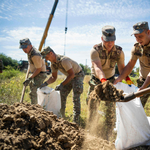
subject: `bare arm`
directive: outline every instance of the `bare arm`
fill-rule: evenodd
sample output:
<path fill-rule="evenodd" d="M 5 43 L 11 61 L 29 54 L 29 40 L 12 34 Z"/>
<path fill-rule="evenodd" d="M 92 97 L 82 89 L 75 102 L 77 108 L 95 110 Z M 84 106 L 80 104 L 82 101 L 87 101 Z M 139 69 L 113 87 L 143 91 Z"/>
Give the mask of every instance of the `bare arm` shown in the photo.
<path fill-rule="evenodd" d="M 114 84 L 115 84 L 122 81 L 124 79 L 130 74 L 136 63 L 136 60 L 130 60 L 126 66 L 125 66 L 123 70 L 119 76 L 114 82 Z"/>
<path fill-rule="evenodd" d="M 34 78 L 36 76 L 41 72 L 41 68 L 37 68 L 30 77 L 30 78 Z"/>
<path fill-rule="evenodd" d="M 121 74 L 125 66 L 124 64 L 117 64 L 120 75 Z"/>
<path fill-rule="evenodd" d="M 67 71 L 68 75 L 67 77 L 62 83 L 63 87 L 65 85 L 73 79 L 75 75 L 73 69 L 72 68 Z"/>
<path fill-rule="evenodd" d="M 141 87 L 138 89 L 141 90 L 147 88 L 150 83 L 150 72 L 147 76 L 147 77 L 145 81 Z"/>
<path fill-rule="evenodd" d="M 46 81 L 49 85 L 50 84 L 56 81 L 57 77 L 57 72 L 53 72 L 51 77 Z"/>
<path fill-rule="evenodd" d="M 92 61 L 92 62 L 96 75 L 100 81 L 102 78 L 106 78 L 104 73 L 102 69 L 101 61 L 99 60 L 95 61 Z"/>

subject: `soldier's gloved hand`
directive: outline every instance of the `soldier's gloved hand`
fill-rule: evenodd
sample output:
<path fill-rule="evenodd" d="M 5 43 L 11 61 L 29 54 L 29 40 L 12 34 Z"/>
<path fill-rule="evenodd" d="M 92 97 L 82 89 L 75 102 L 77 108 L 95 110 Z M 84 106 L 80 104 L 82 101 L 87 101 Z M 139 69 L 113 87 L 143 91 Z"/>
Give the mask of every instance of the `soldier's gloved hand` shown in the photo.
<path fill-rule="evenodd" d="M 129 77 L 128 75 L 126 78 L 126 82 L 131 88 L 131 84 L 134 84 Z"/>
<path fill-rule="evenodd" d="M 58 91 L 62 90 L 63 87 L 62 82 L 61 84 L 56 86 L 55 90 Z"/>
<path fill-rule="evenodd" d="M 100 83 L 103 83 L 108 80 L 104 78 L 103 77 L 100 81 L 102 82 Z"/>
<path fill-rule="evenodd" d="M 39 86 L 40 89 L 48 85 L 47 81 L 46 83 L 45 81 L 43 84 L 41 84 L 40 88 Z"/>
<path fill-rule="evenodd" d="M 32 79 L 33 78 L 27 78 L 23 83 L 24 86 L 28 86 L 28 85 Z"/>

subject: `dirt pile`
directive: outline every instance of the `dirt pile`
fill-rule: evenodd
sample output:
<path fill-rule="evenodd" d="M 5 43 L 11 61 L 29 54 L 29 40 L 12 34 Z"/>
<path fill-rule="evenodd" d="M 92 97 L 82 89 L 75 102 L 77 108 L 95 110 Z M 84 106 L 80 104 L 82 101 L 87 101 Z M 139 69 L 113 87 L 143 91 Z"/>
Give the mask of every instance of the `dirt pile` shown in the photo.
<path fill-rule="evenodd" d="M 98 84 L 99 85 L 95 86 L 94 91 L 91 92 L 90 97 L 92 98 L 96 96 L 97 97 L 101 100 L 103 101 L 118 102 L 122 100 L 120 99 L 124 96 L 123 94 L 123 90 L 116 89 L 112 83 L 108 80 L 106 82 Z"/>
<path fill-rule="evenodd" d="M 106 150 L 115 150 L 115 145 L 108 141 L 102 139 L 98 137 L 90 135 L 86 130 L 79 128 L 77 124 L 69 122 L 61 118 L 59 118 L 51 112 L 45 111 L 41 106 L 37 105 L 23 104 L 19 103 L 15 103 L 14 105 L 9 106 L 5 104 L 0 104 L 0 149 L 2 150 L 15 149 L 28 150 L 26 149 L 51 150 Z"/>
<path fill-rule="evenodd" d="M 39 149 L 44 150 L 42 149 L 64 150 L 76 150 L 80 149 L 81 146 L 84 139 L 82 133 L 81 133 L 77 124 L 69 122 L 61 118 L 58 119 L 56 115 L 55 115 L 51 112 L 45 111 L 41 106 L 37 105 L 23 104 L 17 103 L 15 104 L 10 106 L 3 104 L 0 105 L 0 149 Z"/>

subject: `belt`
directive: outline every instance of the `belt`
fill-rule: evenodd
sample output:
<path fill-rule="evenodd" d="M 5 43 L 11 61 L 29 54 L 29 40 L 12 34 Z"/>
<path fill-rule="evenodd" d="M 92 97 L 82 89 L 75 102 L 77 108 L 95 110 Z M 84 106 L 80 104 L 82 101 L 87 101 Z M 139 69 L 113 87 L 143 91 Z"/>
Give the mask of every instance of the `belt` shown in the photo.
<path fill-rule="evenodd" d="M 92 79 L 94 79 L 96 81 L 101 81 L 93 75 L 92 74 Z M 114 79 L 114 76 L 111 77 L 106 80 L 108 80 Z"/>
<path fill-rule="evenodd" d="M 82 69 L 81 71 L 76 74 L 78 74 L 82 72 Z"/>
<path fill-rule="evenodd" d="M 39 73 L 48 73 L 43 71 L 42 71 Z M 34 73 L 32 72 L 28 72 L 32 74 Z"/>
<path fill-rule="evenodd" d="M 43 71 L 42 71 L 39 73 L 48 73 Z"/>
<path fill-rule="evenodd" d="M 142 78 L 144 77 L 138 77 L 144 81 L 147 79 Z"/>

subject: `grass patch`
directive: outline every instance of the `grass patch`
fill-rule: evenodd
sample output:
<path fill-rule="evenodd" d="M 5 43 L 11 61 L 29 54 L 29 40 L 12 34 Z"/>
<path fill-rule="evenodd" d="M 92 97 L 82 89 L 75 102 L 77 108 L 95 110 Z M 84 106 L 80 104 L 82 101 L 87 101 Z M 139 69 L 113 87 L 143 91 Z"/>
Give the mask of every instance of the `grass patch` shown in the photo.
<path fill-rule="evenodd" d="M 11 75 L 6 75 L 4 70 L 2 74 L 0 74 L 0 84 L 1 84 L 0 89 L 0 103 L 5 103 L 9 105 L 13 104 L 16 102 L 20 102 L 20 100 L 22 92 L 23 87 L 23 83 L 25 79 L 26 74 L 18 71 L 14 72 L 14 70 L 13 70 Z M 86 75 L 84 79 L 84 90 L 81 96 L 81 113 L 80 122 L 82 127 L 84 128 L 86 124 L 88 112 L 88 107 L 86 103 L 87 94 L 88 90 L 89 87 L 88 82 L 90 79 L 90 75 Z M 73 105 L 72 98 L 73 96 L 71 91 L 67 98 L 66 109 L 66 116 L 68 121 L 72 121 L 73 119 Z M 61 75 L 59 75 L 57 80 L 53 84 L 47 85 L 53 89 L 62 82 L 65 78 L 65 76 Z M 25 91 L 24 102 L 30 103 L 29 92 L 30 91 L 29 86 L 27 86 Z M 150 101 L 149 99 L 145 107 L 145 112 L 147 116 L 150 116 Z M 104 110 L 104 102 L 101 102 L 99 108 L 100 112 Z M 131 78 L 131 79 L 135 84 L 136 82 L 136 78 Z M 3 75 L 6 77 L 2 78 L 1 76 Z M 51 75 L 50 75 L 46 78 L 48 79 Z M 8 72 L 6 73 L 6 74 L 10 73 Z M 122 82 L 126 83 L 125 81 Z"/>

